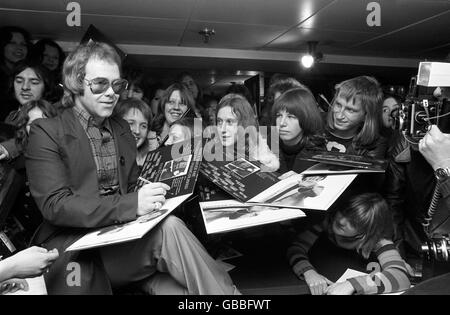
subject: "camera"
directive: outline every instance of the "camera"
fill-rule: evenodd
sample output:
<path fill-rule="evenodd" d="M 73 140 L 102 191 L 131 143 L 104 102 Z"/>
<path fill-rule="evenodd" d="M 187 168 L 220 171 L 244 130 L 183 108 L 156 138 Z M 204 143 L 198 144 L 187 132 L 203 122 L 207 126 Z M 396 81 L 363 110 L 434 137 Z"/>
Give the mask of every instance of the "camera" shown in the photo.
<path fill-rule="evenodd" d="M 443 262 L 449 261 L 450 251 L 450 240 L 449 235 L 442 235 L 441 237 L 429 239 L 426 243 L 421 246 L 421 252 L 425 255 L 428 260 L 433 260 Z"/>
<path fill-rule="evenodd" d="M 424 137 L 428 130 L 428 127 L 433 124 L 438 126 L 442 132 L 446 132 L 450 131 L 450 103 L 446 98 L 438 99 L 433 96 L 433 87 L 430 91 L 429 87 L 445 86 L 449 86 L 450 70 L 450 63 L 420 62 L 418 75 L 411 78 L 408 93 L 405 100 L 397 112 L 392 113 L 395 123 L 395 127 L 400 130 L 408 138 L 416 142 Z"/>
<path fill-rule="evenodd" d="M 415 140 L 419 140 L 424 137 L 428 130 L 429 125 L 437 125 L 442 130 L 445 126 L 447 122 L 442 122 L 444 114 L 450 110 L 448 107 L 448 102 L 431 100 L 425 97 L 410 97 L 412 98 L 407 98 L 400 108 L 398 117 L 399 129 L 408 137 Z"/>

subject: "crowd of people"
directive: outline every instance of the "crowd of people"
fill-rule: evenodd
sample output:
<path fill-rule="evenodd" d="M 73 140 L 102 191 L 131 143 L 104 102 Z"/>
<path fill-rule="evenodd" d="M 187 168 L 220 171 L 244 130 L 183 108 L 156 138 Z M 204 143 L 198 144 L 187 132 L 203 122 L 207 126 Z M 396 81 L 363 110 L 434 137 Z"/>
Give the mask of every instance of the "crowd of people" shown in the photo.
<path fill-rule="evenodd" d="M 222 264 L 213 259 L 190 226 L 174 215 L 170 215 L 159 225 L 140 240 L 79 252 L 65 252 L 66 248 L 88 230 L 133 220 L 161 207 L 169 187 L 162 183 L 150 183 L 135 192 L 134 187 L 148 152 L 197 136 L 207 137 L 206 141 L 225 148 L 224 153 L 259 161 L 267 172 L 302 172 L 315 163 L 300 158 L 304 152 L 312 150 L 337 152 L 389 161 L 386 173 L 378 180 L 353 189 L 349 199 L 330 210 L 319 224 L 297 230 L 287 252 L 287 259 L 294 273 L 308 285 L 312 294 L 369 294 L 394 292 L 408 289 L 413 272 L 407 261 L 408 255 L 417 254 L 420 243 L 430 236 L 421 224 L 437 181 L 441 190 L 438 209 L 448 207 L 450 176 L 450 136 L 434 125 L 418 144 L 410 144 L 394 126 L 402 96 L 383 92 L 381 84 L 370 75 L 354 77 L 336 84 L 334 96 L 327 113 L 321 109 L 310 89 L 293 77 L 277 74 L 271 81 L 263 109 L 259 114 L 248 90 L 242 85 L 233 85 L 220 100 L 205 94 L 190 73 L 181 73 L 167 88 L 160 84 L 148 85 L 143 74 L 138 71 L 122 71 L 122 62 L 115 49 L 104 43 L 92 42 L 80 45 L 66 56 L 62 49 L 51 39 L 41 39 L 32 45 L 29 33 L 19 27 L 3 27 L 0 40 L 0 119 L 16 128 L 15 137 L 0 143 L 0 161 L 11 164 L 26 177 L 27 184 L 20 194 L 28 196 L 26 210 L 35 212 L 37 222 L 28 226 L 32 246 L 0 262 L 0 291 L 24 289 L 23 278 L 44 274 L 49 294 L 109 294 L 120 288 L 135 284 L 147 294 L 240 294 L 238 289 Z M 329 274 L 330 262 L 364 269 L 372 261 L 382 266 L 377 272 L 338 283 Z M 80 286 L 67 286 L 66 267 L 71 261 L 81 264 L 83 272 Z M 272 132 L 264 136 L 259 131 L 260 126 L 272 126 Z M 19 197 L 14 212 L 20 212 L 25 199 Z M 196 120 L 200 120 L 201 134 L 194 127 Z M 442 177 L 434 178 L 439 169 Z"/>

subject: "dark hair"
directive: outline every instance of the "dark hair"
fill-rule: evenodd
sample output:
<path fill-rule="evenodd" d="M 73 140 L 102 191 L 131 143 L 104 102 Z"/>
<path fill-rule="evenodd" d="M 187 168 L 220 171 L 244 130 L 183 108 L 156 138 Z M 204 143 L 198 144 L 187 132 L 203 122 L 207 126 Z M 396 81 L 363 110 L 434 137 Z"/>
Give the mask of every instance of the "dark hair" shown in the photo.
<path fill-rule="evenodd" d="M 211 105 L 213 101 L 214 102 L 216 103 L 216 107 L 214 110 L 214 117 L 217 115 L 216 110 L 218 103 L 218 99 L 212 95 L 206 94 L 203 99 L 204 101 L 204 107 L 201 113 L 202 114 L 202 118 L 207 126 L 210 125 L 215 125 L 215 121 L 213 119 L 211 122 L 210 117 L 210 110 L 212 109 Z"/>
<path fill-rule="evenodd" d="M 35 43 L 33 47 L 32 54 L 34 61 L 35 59 L 37 63 L 42 63 L 45 49 L 45 46 L 49 46 L 54 48 L 57 49 L 59 57 L 57 69 L 56 68 L 55 72 L 60 72 L 62 68 L 64 62 L 65 56 L 64 52 L 60 46 L 55 42 L 52 40 L 48 38 L 44 38 Z"/>
<path fill-rule="evenodd" d="M 275 101 L 274 99 L 274 95 L 278 92 L 281 94 L 291 89 L 296 88 L 300 88 L 309 89 L 294 78 L 280 75 L 281 76 L 276 77 L 270 85 L 268 91 L 268 101 L 273 103 Z"/>
<path fill-rule="evenodd" d="M 389 206 L 384 198 L 379 193 L 365 193 L 353 197 L 349 200 L 346 206 L 341 209 L 337 209 L 331 212 L 327 219 L 327 225 L 328 231 L 332 236 L 332 225 L 338 213 L 348 220 L 351 225 L 357 230 L 358 234 L 363 235 L 357 249 L 366 259 L 375 248 L 378 242 L 383 238 L 388 239 L 392 238 L 393 232 L 393 219 Z"/>
<path fill-rule="evenodd" d="M 29 32 L 24 29 L 20 27 L 14 26 L 7 26 L 0 28 L 0 64 L 4 63 L 4 49 L 7 44 L 9 44 L 13 37 L 13 33 L 19 33 L 24 37 L 27 47 L 28 52 L 27 54 L 29 55 L 31 45 L 30 38 L 31 38 Z"/>
<path fill-rule="evenodd" d="M 164 91 L 165 89 L 163 84 L 159 82 L 157 82 L 149 86 L 149 101 L 151 101 L 154 97 L 155 96 L 157 91 L 159 90 L 163 90 Z"/>
<path fill-rule="evenodd" d="M 253 102 L 252 96 L 250 91 L 245 85 L 241 84 L 231 84 L 228 88 L 226 92 L 226 94 L 238 94 L 244 96 L 250 105 L 254 103 Z"/>
<path fill-rule="evenodd" d="M 266 124 L 264 125 L 270 124 L 271 119 L 270 116 L 273 104 L 275 100 L 274 96 L 278 92 L 281 94 L 293 88 L 302 87 L 306 89 L 308 88 L 303 85 L 295 79 L 282 74 L 276 74 L 272 75 L 267 93 L 265 95 L 264 102 L 264 106 L 262 110 L 261 117 L 261 123 Z"/>
<path fill-rule="evenodd" d="M 29 119 L 28 113 L 33 109 L 37 107 L 42 110 L 43 114 L 46 118 L 51 118 L 57 116 L 57 109 L 52 104 L 42 99 L 40 100 L 31 101 L 26 103 L 16 112 L 16 116 L 14 117 L 13 124 L 15 124 L 17 129 L 16 130 L 15 141 L 19 148 L 24 149 L 26 148 L 28 141 L 28 134 L 26 129 Z"/>
<path fill-rule="evenodd" d="M 64 94 L 62 101 L 64 107 L 71 107 L 74 105 L 74 101 L 73 97 L 76 95 L 82 95 L 84 91 L 84 82 L 86 67 L 88 61 L 95 58 L 112 64 L 116 64 L 121 72 L 121 60 L 116 50 L 112 47 L 105 43 L 91 41 L 85 44 L 80 45 L 68 55 L 63 64 L 63 72 Z"/>
<path fill-rule="evenodd" d="M 116 115 L 122 118 L 127 114 L 129 110 L 134 109 L 140 110 L 144 117 L 147 121 L 149 125 L 152 120 L 152 114 L 149 105 L 143 101 L 138 99 L 132 98 L 121 101 L 121 102 L 118 103 L 115 109 L 115 115 Z"/>
<path fill-rule="evenodd" d="M 151 88 L 150 83 L 148 78 L 142 71 L 142 70 L 132 67 L 125 67 L 124 65 L 123 76 L 126 80 L 127 78 L 128 84 L 128 89 L 129 89 L 133 86 L 135 86 L 141 89 L 142 91 L 143 96 L 143 100 L 147 103 L 149 103 L 151 99 Z"/>
<path fill-rule="evenodd" d="M 316 101 L 309 89 L 300 87 L 298 88 L 290 89 L 282 94 L 275 102 L 272 109 L 273 124 L 275 124 L 276 116 L 277 113 L 284 110 L 287 112 L 296 116 L 302 131 L 302 136 L 301 143 L 306 147 L 312 149 L 321 146 L 326 142 L 323 134 L 324 126 L 322 118 Z"/>
<path fill-rule="evenodd" d="M 198 92 L 197 98 L 195 100 L 196 106 L 199 110 L 203 105 L 203 92 L 201 88 L 194 78 L 192 74 L 186 71 L 183 71 L 176 76 L 176 82 L 181 82 L 179 83 L 183 84 L 182 82 L 184 78 L 189 76 L 193 81 L 197 88 Z"/>
<path fill-rule="evenodd" d="M 192 94 L 184 84 L 178 83 L 174 83 L 166 89 L 162 98 L 160 101 L 158 115 L 154 119 L 152 123 L 151 130 L 156 132 L 159 136 L 163 129 L 166 120 L 165 115 L 165 107 L 167 102 L 169 101 L 170 97 L 175 90 L 180 92 L 181 101 L 187 105 L 189 110 L 194 108 L 195 101 Z"/>
<path fill-rule="evenodd" d="M 46 99 L 51 91 L 51 84 L 49 71 L 43 66 L 28 59 L 20 61 L 16 64 L 12 72 L 10 79 L 10 92 L 13 98 L 15 99 L 14 89 L 14 85 L 15 77 L 23 71 L 29 68 L 33 70 L 38 77 L 38 78 L 42 80 L 44 84 L 44 92 L 42 98 Z"/>
<path fill-rule="evenodd" d="M 399 94 L 387 92 L 384 92 L 383 95 L 383 102 L 387 99 L 392 98 L 396 100 L 396 102 L 400 104 L 403 100 L 402 96 L 399 95 Z"/>
<path fill-rule="evenodd" d="M 354 103 L 359 101 L 363 110 L 366 113 L 365 118 L 357 135 L 353 138 L 353 142 L 357 148 L 372 146 L 379 137 L 382 113 L 381 112 L 383 94 L 379 83 L 375 78 L 367 76 L 360 76 L 341 82 L 335 86 L 336 92 L 332 104 L 333 107 L 337 97 L 343 97 L 347 102 L 351 101 Z M 329 110 L 327 118 L 327 127 L 333 130 L 334 126 L 333 110 Z"/>

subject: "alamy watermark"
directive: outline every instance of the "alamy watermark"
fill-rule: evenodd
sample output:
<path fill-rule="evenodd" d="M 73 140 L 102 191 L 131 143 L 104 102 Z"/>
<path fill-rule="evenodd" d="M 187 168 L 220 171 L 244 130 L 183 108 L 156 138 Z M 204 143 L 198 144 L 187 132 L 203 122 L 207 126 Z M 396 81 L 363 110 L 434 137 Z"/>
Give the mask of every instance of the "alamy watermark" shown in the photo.
<path fill-rule="evenodd" d="M 209 126 L 204 129 L 200 118 L 195 118 L 193 134 L 194 138 L 194 146 L 197 146 L 200 141 L 204 142 L 202 149 L 202 154 L 193 158 L 204 160 L 209 162 L 214 161 L 233 161 L 238 157 L 244 157 L 250 161 L 258 161 L 263 164 L 261 166 L 261 171 L 271 171 L 266 167 L 264 162 L 270 160 L 271 155 L 279 158 L 279 138 L 276 126 L 262 126 L 258 128 L 254 126 L 249 126 L 245 128 L 241 126 L 235 126 L 231 132 L 227 127 Z M 186 141 L 177 143 L 172 146 L 171 155 L 172 159 L 176 159 L 188 154 L 191 152 L 190 142 Z M 228 141 L 232 142 L 228 145 L 224 145 Z"/>
<path fill-rule="evenodd" d="M 381 26 L 381 7 L 379 3 L 377 2 L 371 2 L 367 4 L 366 10 L 371 12 L 367 15 L 366 22 L 369 27 L 380 26 Z"/>
<path fill-rule="evenodd" d="M 66 283 L 68 287 L 80 287 L 81 285 L 81 267 L 79 263 L 75 262 L 69 262 L 66 268 L 67 273 L 66 278 Z"/>
<path fill-rule="evenodd" d="M 77 27 L 81 26 L 81 7 L 79 3 L 77 2 L 69 2 L 66 7 L 66 10 L 71 12 L 67 15 L 66 20 L 66 22 L 69 27 L 72 27 L 77 26 Z"/>

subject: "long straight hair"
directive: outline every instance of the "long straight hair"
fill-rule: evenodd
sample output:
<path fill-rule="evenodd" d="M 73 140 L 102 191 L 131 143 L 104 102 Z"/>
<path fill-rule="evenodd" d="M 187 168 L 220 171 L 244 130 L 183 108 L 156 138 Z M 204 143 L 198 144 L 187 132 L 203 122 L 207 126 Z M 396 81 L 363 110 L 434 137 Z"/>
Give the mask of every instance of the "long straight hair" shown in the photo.
<path fill-rule="evenodd" d="M 195 101 L 191 93 L 185 85 L 177 82 L 171 85 L 165 90 L 164 94 L 159 103 L 157 116 L 154 118 L 150 129 L 160 135 L 163 129 L 166 120 L 165 115 L 165 108 L 171 96 L 174 91 L 179 91 L 181 99 L 183 103 L 187 104 L 188 109 L 194 109 L 195 105 Z"/>
<path fill-rule="evenodd" d="M 367 76 L 360 76 L 341 82 L 335 86 L 335 95 L 332 104 L 334 106 L 335 101 L 338 97 L 342 97 L 348 102 L 357 103 L 355 102 L 360 102 L 361 106 L 365 113 L 365 117 L 357 134 L 353 139 L 356 148 L 370 147 L 374 144 L 380 135 L 382 98 L 383 96 L 382 90 L 379 83 L 375 78 Z M 327 126 L 330 130 L 334 130 L 334 121 L 333 112 L 332 108 L 328 111 L 327 122 Z"/>
<path fill-rule="evenodd" d="M 385 199 L 379 193 L 365 193 L 352 197 L 344 208 L 334 210 L 327 218 L 326 222 L 329 235 L 333 235 L 332 226 L 337 214 L 338 213 L 345 217 L 353 227 L 357 230 L 358 234 L 363 235 L 357 247 L 357 251 L 365 258 L 368 258 L 371 252 L 375 249 L 378 242 L 383 238 L 390 239 L 393 234 L 393 220 L 391 211 Z"/>
<path fill-rule="evenodd" d="M 53 105 L 46 101 L 42 99 L 40 100 L 30 101 L 24 104 L 16 113 L 13 123 L 16 127 L 15 142 L 21 149 L 25 149 L 28 143 L 28 134 L 26 129 L 29 119 L 28 113 L 35 108 L 40 108 L 45 118 L 51 118 L 57 116 L 57 108 Z"/>
<path fill-rule="evenodd" d="M 216 110 L 216 121 L 217 119 L 217 115 L 220 109 L 226 107 L 230 107 L 232 111 L 236 116 L 238 120 L 238 125 L 246 128 L 252 126 L 257 128 L 258 124 L 256 119 L 255 114 L 250 104 L 245 97 L 241 96 L 231 93 L 223 97 L 219 103 Z M 231 96 L 233 97 L 226 97 Z"/>
<path fill-rule="evenodd" d="M 299 142 L 305 147 L 310 148 L 319 147 L 325 143 L 325 139 L 323 134 L 324 124 L 316 101 L 310 90 L 305 87 L 300 87 L 291 89 L 283 93 L 275 102 L 272 109 L 273 125 L 276 125 L 276 115 L 278 112 L 285 111 L 296 116 L 302 131 L 302 138 Z"/>
<path fill-rule="evenodd" d="M 217 107 L 216 114 L 216 122 L 217 120 L 217 116 L 221 108 L 230 107 L 232 112 L 236 117 L 238 121 L 238 133 L 236 137 L 237 139 L 235 146 L 243 143 L 245 147 L 244 148 L 240 147 L 236 148 L 236 152 L 242 150 L 246 156 L 253 153 L 256 149 L 258 144 L 258 139 L 259 127 L 253 110 L 250 104 L 244 96 L 237 94 L 231 93 L 224 96 L 220 101 Z"/>

